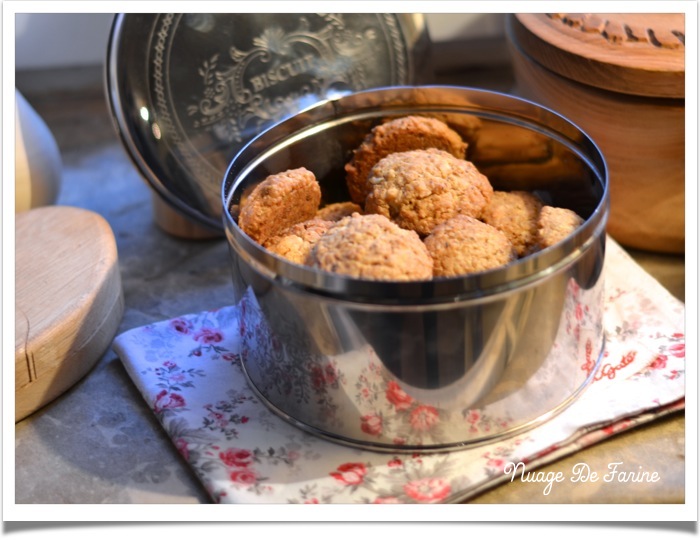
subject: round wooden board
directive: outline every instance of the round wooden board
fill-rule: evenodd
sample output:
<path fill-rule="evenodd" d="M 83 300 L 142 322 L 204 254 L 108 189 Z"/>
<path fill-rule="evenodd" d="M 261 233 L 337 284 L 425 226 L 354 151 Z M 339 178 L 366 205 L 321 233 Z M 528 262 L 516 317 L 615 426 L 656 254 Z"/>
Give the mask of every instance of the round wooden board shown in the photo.
<path fill-rule="evenodd" d="M 96 213 L 83 209 L 65 206 L 47 206 L 19 213 L 16 217 L 15 248 L 15 361 L 16 375 L 15 422 L 19 421 L 61 395 L 88 372 L 110 345 L 123 315 L 124 305 L 115 239 L 108 222 Z"/>

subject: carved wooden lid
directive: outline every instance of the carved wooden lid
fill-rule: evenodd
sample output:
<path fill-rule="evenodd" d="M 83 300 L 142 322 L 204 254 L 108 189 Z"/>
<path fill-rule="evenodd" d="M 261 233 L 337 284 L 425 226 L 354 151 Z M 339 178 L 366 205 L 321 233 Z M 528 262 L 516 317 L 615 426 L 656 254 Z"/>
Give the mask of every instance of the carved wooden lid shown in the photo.
<path fill-rule="evenodd" d="M 124 13 L 115 15 L 108 43 L 105 74 L 109 108 L 119 137 L 137 167 L 159 197 L 177 212 L 214 232 L 223 230 L 221 184 L 230 161 L 250 140 L 279 121 L 319 101 L 370 88 L 414 84 L 423 77 L 430 43 L 423 18 L 413 14 L 327 14 L 325 13 Z"/>
<path fill-rule="evenodd" d="M 592 86 L 624 93 L 645 96 L 683 98 L 685 93 L 684 81 L 685 67 L 685 17 L 684 13 L 638 14 L 631 13 L 613 14 L 573 14 L 552 13 L 548 14 L 517 14 L 509 19 L 509 36 L 528 56 L 558 74 Z"/>

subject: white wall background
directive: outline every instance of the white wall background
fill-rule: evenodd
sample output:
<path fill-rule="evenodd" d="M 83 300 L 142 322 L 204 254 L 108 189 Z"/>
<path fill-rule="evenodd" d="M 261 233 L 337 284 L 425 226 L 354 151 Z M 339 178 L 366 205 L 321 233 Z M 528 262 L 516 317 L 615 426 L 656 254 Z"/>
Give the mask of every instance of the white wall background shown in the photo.
<path fill-rule="evenodd" d="M 98 65 L 103 63 L 106 52 L 107 41 L 113 15 L 108 13 L 18 13 L 15 16 L 15 69 L 20 70 Z M 427 14 L 426 19 L 431 37 L 435 42 L 468 39 L 477 39 L 502 36 L 504 32 L 503 15 L 499 14 Z"/>
<path fill-rule="evenodd" d="M 96 65 L 103 63 L 106 53 L 106 48 L 113 15 L 108 13 L 81 14 L 65 13 L 46 14 L 42 13 L 16 13 L 15 18 L 15 70 Z"/>

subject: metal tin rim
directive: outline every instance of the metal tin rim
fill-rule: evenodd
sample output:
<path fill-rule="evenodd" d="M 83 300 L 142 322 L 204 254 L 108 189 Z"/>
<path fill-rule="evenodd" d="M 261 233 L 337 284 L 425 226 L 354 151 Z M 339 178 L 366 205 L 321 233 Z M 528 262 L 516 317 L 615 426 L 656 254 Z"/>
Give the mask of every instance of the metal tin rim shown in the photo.
<path fill-rule="evenodd" d="M 161 180 L 146 161 L 134 142 L 130 126 L 119 98 L 119 91 L 116 84 L 117 78 L 117 56 L 115 52 L 118 48 L 121 37 L 121 30 L 125 14 L 121 13 L 114 16 L 107 44 L 107 58 L 104 69 L 104 78 L 107 102 L 111 115 L 113 125 L 132 162 L 160 198 L 184 216 L 191 218 L 212 231 L 221 231 L 221 221 L 198 211 L 186 204 L 165 187 Z"/>

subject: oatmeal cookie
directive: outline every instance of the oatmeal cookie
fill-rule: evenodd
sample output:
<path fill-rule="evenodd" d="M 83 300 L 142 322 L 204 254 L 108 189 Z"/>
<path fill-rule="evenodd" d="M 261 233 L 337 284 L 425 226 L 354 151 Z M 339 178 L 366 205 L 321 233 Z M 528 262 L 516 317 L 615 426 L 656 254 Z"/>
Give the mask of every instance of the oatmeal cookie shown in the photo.
<path fill-rule="evenodd" d="M 504 233 L 493 227 L 474 218 L 463 215 L 459 215 L 437 226 L 424 242 L 434 262 L 433 272 L 435 276 L 456 276 L 484 271 L 500 267 L 508 264 L 516 259 L 516 253 L 512 245 Z"/>
<path fill-rule="evenodd" d="M 375 280 L 408 281 L 413 280 L 428 280 L 432 278 L 432 260 L 425 246 L 416 233 L 402 229 L 383 216 L 354 214 L 337 222 L 316 242 L 309 255 L 308 264 L 323 270 L 347 275 L 357 278 Z"/>
<path fill-rule="evenodd" d="M 583 219 L 573 211 L 569 209 L 550 206 L 546 205 L 541 208 L 538 224 L 538 248 L 543 249 L 554 245 L 563 240 L 570 235 L 583 223 Z"/>
<path fill-rule="evenodd" d="M 268 239 L 263 246 L 270 251 L 292 262 L 304 265 L 313 246 L 324 233 L 333 225 L 332 221 L 314 218 L 310 220 L 295 224 L 281 233 Z"/>
<path fill-rule="evenodd" d="M 542 204 L 541 200 L 533 193 L 525 191 L 495 191 L 489 204 L 482 213 L 481 220 L 503 232 L 509 238 L 520 258 L 530 253 L 538 240 L 538 220 Z"/>
<path fill-rule="evenodd" d="M 439 224 L 459 214 L 463 214 L 479 218 L 492 197 L 493 189 L 488 179 L 477 170 L 473 163 L 455 157 L 446 151 L 435 149 L 428 149 L 394 153 L 382 158 L 372 169 L 369 180 L 373 188 L 366 200 L 364 212 L 384 215 L 402 228 L 416 231 L 420 236 L 426 236 Z"/>
<path fill-rule="evenodd" d="M 376 126 L 365 138 L 361 145 L 355 150 L 349 163 L 345 165 L 346 180 L 351 199 L 358 204 L 363 205 L 367 196 L 371 190 L 368 180 L 369 173 L 373 166 L 382 158 L 392 153 L 418 149 L 437 148 L 445 151 L 458 158 L 464 158 L 467 146 L 458 133 L 441 121 L 435 118 L 411 115 L 395 119 Z"/>
<path fill-rule="evenodd" d="M 350 201 L 334 203 L 326 205 L 319 209 L 315 218 L 332 221 L 338 221 L 344 217 L 350 216 L 354 213 L 362 213 L 362 208 L 357 204 Z"/>
<path fill-rule="evenodd" d="M 254 188 L 241 205 L 238 223 L 241 229 L 258 243 L 263 244 L 270 238 L 278 234 L 293 225 L 313 218 L 318 210 L 321 198 L 321 189 L 313 173 L 302 167 L 269 176 Z"/>

